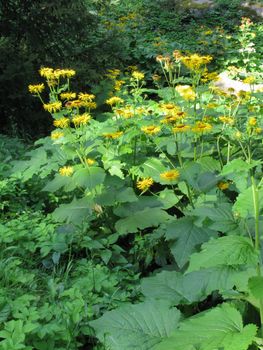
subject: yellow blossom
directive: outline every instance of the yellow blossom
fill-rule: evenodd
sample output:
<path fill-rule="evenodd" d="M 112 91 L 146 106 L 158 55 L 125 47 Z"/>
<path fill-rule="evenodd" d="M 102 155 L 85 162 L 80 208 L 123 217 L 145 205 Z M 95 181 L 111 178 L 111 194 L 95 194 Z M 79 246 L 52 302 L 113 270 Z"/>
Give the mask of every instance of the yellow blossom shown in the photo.
<path fill-rule="evenodd" d="M 223 123 L 225 124 L 232 125 L 234 124 L 234 119 L 230 117 L 222 116 L 221 115 L 218 119 Z"/>
<path fill-rule="evenodd" d="M 162 129 L 158 126 L 152 125 L 148 126 L 145 126 L 140 129 L 147 134 L 152 135 L 156 134 Z"/>
<path fill-rule="evenodd" d="M 165 117 L 165 118 L 161 120 L 161 123 L 166 124 L 171 124 L 179 120 L 180 118 L 179 119 L 177 115 L 168 115 L 166 116 Z"/>
<path fill-rule="evenodd" d="M 65 104 L 66 108 L 70 109 L 74 108 L 78 108 L 82 107 L 83 101 L 77 100 L 72 100 L 74 101 L 69 101 Z"/>
<path fill-rule="evenodd" d="M 60 131 L 55 131 L 51 134 L 51 138 L 52 140 L 56 140 L 64 136 L 64 133 Z"/>
<path fill-rule="evenodd" d="M 40 76 L 41 76 L 47 79 L 52 79 L 53 77 L 53 70 L 54 72 L 53 68 L 44 67 L 39 70 Z"/>
<path fill-rule="evenodd" d="M 132 73 L 132 77 L 138 80 L 143 80 L 144 78 L 144 73 L 137 71 L 133 71 Z"/>
<path fill-rule="evenodd" d="M 117 80 L 115 81 L 114 90 L 116 91 L 120 91 L 120 90 L 122 86 L 125 82 L 124 80 Z"/>
<path fill-rule="evenodd" d="M 60 94 L 60 98 L 64 100 L 72 100 L 76 98 L 76 93 L 72 92 L 65 92 Z"/>
<path fill-rule="evenodd" d="M 74 122 L 75 127 L 77 127 L 81 125 L 86 125 L 89 121 L 91 118 L 91 116 L 87 113 L 86 113 L 79 115 L 75 115 L 72 119 L 73 124 Z"/>
<path fill-rule="evenodd" d="M 199 70 L 201 66 L 205 65 L 211 62 L 212 58 L 213 57 L 208 55 L 206 56 L 201 56 L 197 54 L 192 54 L 194 55 L 186 56 L 182 57 L 182 61 L 186 67 L 190 69 L 191 70 Z"/>
<path fill-rule="evenodd" d="M 81 102 L 81 106 L 84 107 L 91 109 L 96 109 L 97 107 L 97 106 L 96 102 L 82 101 Z"/>
<path fill-rule="evenodd" d="M 44 109 L 50 113 L 54 113 L 60 110 L 62 106 L 62 103 L 59 101 L 55 101 L 57 102 L 53 102 L 46 104 L 43 105 Z"/>
<path fill-rule="evenodd" d="M 235 136 L 235 138 L 239 139 L 243 136 L 242 135 L 240 131 L 237 131 L 234 136 Z"/>
<path fill-rule="evenodd" d="M 86 158 L 85 160 L 87 165 L 91 166 L 92 165 L 96 162 L 95 160 L 90 158 Z"/>
<path fill-rule="evenodd" d="M 255 132 L 258 134 L 262 133 L 262 128 L 261 127 L 257 127 L 256 129 L 255 127 Z"/>
<path fill-rule="evenodd" d="M 62 176 L 68 176 L 68 177 L 72 175 L 74 171 L 73 167 L 71 166 L 65 166 L 59 169 L 59 174 Z"/>
<path fill-rule="evenodd" d="M 66 128 L 68 127 L 70 123 L 70 119 L 68 118 L 62 117 L 62 118 L 54 120 L 53 123 L 54 126 L 57 127 L 62 128 Z"/>
<path fill-rule="evenodd" d="M 217 185 L 218 188 L 223 191 L 224 190 L 228 189 L 229 187 L 229 183 L 227 182 L 220 181 Z"/>
<path fill-rule="evenodd" d="M 173 181 L 178 179 L 180 175 L 179 171 L 175 169 L 174 169 L 172 170 L 171 170 L 161 173 L 160 176 L 161 179 L 167 181 Z"/>
<path fill-rule="evenodd" d="M 94 100 L 95 99 L 95 95 L 93 94 L 83 93 L 79 93 L 78 98 L 78 99 L 82 101 L 86 101 L 90 102 Z"/>
<path fill-rule="evenodd" d="M 123 103 L 124 101 L 123 99 L 117 96 L 114 96 L 106 100 L 106 104 L 110 105 L 111 106 Z"/>
<path fill-rule="evenodd" d="M 106 138 L 111 139 L 116 139 L 123 135 L 123 132 L 121 131 L 117 132 L 109 133 L 105 133 L 102 135 Z"/>
<path fill-rule="evenodd" d="M 42 92 L 45 88 L 44 84 L 42 83 L 43 84 L 29 85 L 28 88 L 29 92 L 33 94 L 38 94 Z"/>
<path fill-rule="evenodd" d="M 208 132 L 212 129 L 212 125 L 211 124 L 199 121 L 194 125 L 194 127 L 192 129 L 193 132 Z"/>
<path fill-rule="evenodd" d="M 248 125 L 251 126 L 256 126 L 257 122 L 257 119 L 254 117 L 250 117 L 248 121 Z"/>
<path fill-rule="evenodd" d="M 173 132 L 177 133 L 181 133 L 189 131 L 190 127 L 189 125 L 183 124 L 178 124 L 172 129 L 173 131 Z"/>
<path fill-rule="evenodd" d="M 253 76 L 250 76 L 246 77 L 243 81 L 243 83 L 249 84 L 253 84 L 255 81 L 255 77 Z"/>
<path fill-rule="evenodd" d="M 152 186 L 154 182 L 152 178 L 150 177 L 137 181 L 136 186 L 139 190 L 143 191 L 143 192 L 147 190 Z"/>
<path fill-rule="evenodd" d="M 191 86 L 187 85 L 178 85 L 176 88 L 176 90 L 180 95 L 182 97 L 186 100 L 192 101 L 190 100 L 195 100 L 196 96 L 196 94 L 194 90 L 193 90 Z"/>

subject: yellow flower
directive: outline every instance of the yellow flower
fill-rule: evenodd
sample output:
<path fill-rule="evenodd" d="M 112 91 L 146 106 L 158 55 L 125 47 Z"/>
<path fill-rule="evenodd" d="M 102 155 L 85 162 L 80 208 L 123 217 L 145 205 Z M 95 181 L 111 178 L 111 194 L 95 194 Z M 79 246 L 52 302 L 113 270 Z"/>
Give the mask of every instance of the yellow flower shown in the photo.
<path fill-rule="evenodd" d="M 87 101 L 90 102 L 94 100 L 95 99 L 95 95 L 93 94 L 84 93 L 80 93 L 78 96 L 79 100 L 83 101 Z"/>
<path fill-rule="evenodd" d="M 195 125 L 192 129 L 193 132 L 208 132 L 212 129 L 212 125 L 211 124 L 199 121 Z"/>
<path fill-rule="evenodd" d="M 182 97 L 186 100 L 195 100 L 196 96 L 196 94 L 194 90 L 193 90 L 191 86 L 187 85 L 178 85 L 176 88 L 176 90 L 180 95 Z"/>
<path fill-rule="evenodd" d="M 59 101 L 55 101 L 57 102 L 48 103 L 50 104 L 45 104 L 43 105 L 44 109 L 50 113 L 54 113 L 60 110 L 62 106 L 62 103 Z"/>
<path fill-rule="evenodd" d="M 59 169 L 59 174 L 62 176 L 68 176 L 68 177 L 72 175 L 74 171 L 73 167 L 71 166 L 65 166 Z"/>
<path fill-rule="evenodd" d="M 108 69 L 107 72 L 108 70 L 108 74 L 106 74 L 106 78 L 107 77 L 110 79 L 114 80 L 118 77 L 116 76 L 119 76 L 121 72 L 119 69 Z"/>
<path fill-rule="evenodd" d="M 122 98 L 115 96 L 112 97 L 106 100 L 106 104 L 110 105 L 111 106 L 118 104 L 120 104 L 124 102 L 124 100 Z"/>
<path fill-rule="evenodd" d="M 72 100 L 74 101 L 69 101 L 65 104 L 66 108 L 70 109 L 74 108 L 78 108 L 82 107 L 83 102 L 79 100 Z"/>
<path fill-rule="evenodd" d="M 63 128 L 67 128 L 69 126 L 70 122 L 69 118 L 61 117 L 63 118 L 58 119 L 53 121 L 53 125 L 56 127 Z"/>
<path fill-rule="evenodd" d="M 29 92 L 33 94 L 37 94 L 41 93 L 44 89 L 45 87 L 43 83 L 42 84 L 30 85 L 28 87 Z"/>
<path fill-rule="evenodd" d="M 181 133 L 189 131 L 190 127 L 189 125 L 183 124 L 178 124 L 172 129 L 173 131 L 173 132 L 177 133 Z"/>
<path fill-rule="evenodd" d="M 161 78 L 161 76 L 157 74 L 156 74 L 152 75 L 153 82 L 154 81 L 159 81 Z"/>
<path fill-rule="evenodd" d="M 110 139 L 116 139 L 123 135 L 123 132 L 121 131 L 117 132 L 109 133 L 104 133 L 103 136 Z"/>
<path fill-rule="evenodd" d="M 52 79 L 54 77 L 53 72 L 54 72 L 53 68 L 44 67 L 39 70 L 40 76 L 41 76 L 47 79 Z"/>
<path fill-rule="evenodd" d="M 172 170 L 171 170 L 164 172 L 160 174 L 160 178 L 166 181 L 173 181 L 178 179 L 180 175 L 179 171 L 175 169 L 174 169 Z"/>
<path fill-rule="evenodd" d="M 161 120 L 161 123 L 166 124 L 171 124 L 175 122 L 179 119 L 177 115 L 169 115 L 165 116 L 165 118 Z"/>
<path fill-rule="evenodd" d="M 91 166 L 92 165 L 96 162 L 95 160 L 90 158 L 86 158 L 86 160 L 85 160 L 87 165 Z"/>
<path fill-rule="evenodd" d="M 212 56 L 206 55 L 208 56 L 201 56 L 197 54 L 192 54 L 194 55 L 186 56 L 182 57 L 182 61 L 186 67 L 190 69 L 191 70 L 199 70 L 199 68 L 203 65 L 205 65 L 211 62 L 212 58 L 213 60 Z"/>
<path fill-rule="evenodd" d="M 235 138 L 239 139 L 243 136 L 242 135 L 240 131 L 237 131 L 234 136 L 235 136 Z"/>
<path fill-rule="evenodd" d="M 234 119 L 230 117 L 222 116 L 221 115 L 218 119 L 223 123 L 225 124 L 232 125 L 234 124 Z"/>
<path fill-rule="evenodd" d="M 136 186 L 139 190 L 143 191 L 143 192 L 147 190 L 152 186 L 154 182 L 152 178 L 150 177 L 137 181 Z"/>
<path fill-rule="evenodd" d="M 61 99 L 66 100 L 72 100 L 76 98 L 76 93 L 72 92 L 64 92 L 66 93 L 61 93 L 60 96 Z"/>
<path fill-rule="evenodd" d="M 115 83 L 114 90 L 116 91 L 120 91 L 120 90 L 122 86 L 125 82 L 126 81 L 120 80 L 116 80 Z"/>
<path fill-rule="evenodd" d="M 51 138 L 52 140 L 56 140 L 64 136 L 64 133 L 60 131 L 55 131 L 51 134 Z"/>
<path fill-rule="evenodd" d="M 229 183 L 227 182 L 220 181 L 217 185 L 218 188 L 223 191 L 224 190 L 228 189 L 229 187 Z"/>
<path fill-rule="evenodd" d="M 140 129 L 147 134 L 152 135 L 156 134 L 162 129 L 158 126 L 152 125 L 148 126 L 145 126 Z"/>
<path fill-rule="evenodd" d="M 72 69 L 71 69 L 63 69 L 63 76 L 69 78 L 73 77 L 74 75 L 75 77 L 76 71 Z"/>
<path fill-rule="evenodd" d="M 208 103 L 207 106 L 208 109 L 213 109 L 219 106 L 218 105 L 217 103 L 210 102 L 212 103 Z"/>
<path fill-rule="evenodd" d="M 243 83 L 249 84 L 253 84 L 255 81 L 255 77 L 253 76 L 250 76 L 246 77 L 243 81 Z"/>
<path fill-rule="evenodd" d="M 132 76 L 134 78 L 138 80 L 143 80 L 144 78 L 144 73 L 137 71 L 133 71 Z"/>
<path fill-rule="evenodd" d="M 81 106 L 84 107 L 91 109 L 95 109 L 97 108 L 97 104 L 94 102 L 85 101 L 81 101 Z"/>
<path fill-rule="evenodd" d="M 251 126 L 256 126 L 257 122 L 256 118 L 254 117 L 250 117 L 248 121 L 248 125 Z"/>
<path fill-rule="evenodd" d="M 255 127 L 255 132 L 258 134 L 262 133 L 262 128 L 261 127 L 257 127 L 256 129 Z"/>
<path fill-rule="evenodd" d="M 86 125 L 91 118 L 91 116 L 87 113 L 85 113 L 81 115 L 75 115 L 72 119 L 73 124 L 74 122 L 75 127 L 77 127 L 81 125 Z"/>

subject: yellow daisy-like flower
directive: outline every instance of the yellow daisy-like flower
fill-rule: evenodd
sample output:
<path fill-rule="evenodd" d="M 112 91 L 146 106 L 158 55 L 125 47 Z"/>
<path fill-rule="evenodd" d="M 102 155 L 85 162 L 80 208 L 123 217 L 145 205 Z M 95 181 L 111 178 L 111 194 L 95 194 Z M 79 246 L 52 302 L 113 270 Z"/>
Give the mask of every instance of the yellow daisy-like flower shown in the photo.
<path fill-rule="evenodd" d="M 235 136 L 236 139 L 240 139 L 242 137 L 242 133 L 239 131 L 237 131 L 234 136 Z"/>
<path fill-rule="evenodd" d="M 52 140 L 56 140 L 64 136 L 64 133 L 60 131 L 55 131 L 51 134 L 51 138 Z"/>
<path fill-rule="evenodd" d="M 147 134 L 152 135 L 156 134 L 162 129 L 158 126 L 152 125 L 148 126 L 145 126 L 140 129 Z"/>
<path fill-rule="evenodd" d="M 43 84 L 29 85 L 28 88 L 29 92 L 33 94 L 38 94 L 42 92 L 45 88 L 44 84 L 42 83 Z"/>
<path fill-rule="evenodd" d="M 180 94 L 179 95 L 186 100 L 191 101 L 195 100 L 196 96 L 196 94 L 194 90 L 193 90 L 191 86 L 187 85 L 179 85 L 176 87 L 176 91 Z"/>
<path fill-rule="evenodd" d="M 176 126 L 172 128 L 173 132 L 177 133 L 181 133 L 189 131 L 190 127 L 189 125 L 183 124 L 177 124 Z"/>
<path fill-rule="evenodd" d="M 66 100 L 72 100 L 76 98 L 76 93 L 72 92 L 64 92 L 66 93 L 61 93 L 60 96 L 61 99 Z"/>
<path fill-rule="evenodd" d="M 76 71 L 72 69 L 64 69 L 63 72 L 63 76 L 69 78 L 73 77 L 74 75 L 75 77 Z"/>
<path fill-rule="evenodd" d="M 117 132 L 109 133 L 105 133 L 102 135 L 106 138 L 111 139 L 116 139 L 123 135 L 123 132 L 121 131 Z"/>
<path fill-rule="evenodd" d="M 120 91 L 120 90 L 122 86 L 125 82 L 126 81 L 121 80 L 117 80 L 115 81 L 114 90 L 116 91 Z"/>
<path fill-rule="evenodd" d="M 68 176 L 68 177 L 72 175 L 74 171 L 73 167 L 71 166 L 65 166 L 59 169 L 59 174 L 62 176 Z"/>
<path fill-rule="evenodd" d="M 72 119 L 73 124 L 74 122 L 75 127 L 77 127 L 81 125 L 86 125 L 89 121 L 91 118 L 91 116 L 87 113 L 85 113 L 81 115 L 75 115 Z"/>
<path fill-rule="evenodd" d="M 211 124 L 199 121 L 195 125 L 192 129 L 192 131 L 197 133 L 202 132 L 208 132 L 212 129 L 212 125 Z"/>
<path fill-rule="evenodd" d="M 253 76 L 250 76 L 246 77 L 243 81 L 243 83 L 249 84 L 253 84 L 255 81 L 255 77 Z"/>
<path fill-rule="evenodd" d="M 123 103 L 124 101 L 123 99 L 117 96 L 114 96 L 106 100 L 106 104 L 110 105 L 111 106 Z"/>
<path fill-rule="evenodd" d="M 53 121 L 53 125 L 56 127 L 62 128 L 66 128 L 68 127 L 70 123 L 70 119 L 68 118 L 63 117 L 59 119 Z"/>
<path fill-rule="evenodd" d="M 248 121 L 248 125 L 251 126 L 252 126 L 252 127 L 257 125 L 257 119 L 254 117 L 250 117 Z"/>
<path fill-rule="evenodd" d="M 167 171 L 160 174 L 160 178 L 163 180 L 168 181 L 173 181 L 178 179 L 180 175 L 179 171 L 175 169 L 173 169 L 168 171 Z"/>
<path fill-rule="evenodd" d="M 261 134 L 263 130 L 261 127 L 257 127 L 256 129 L 255 127 L 255 131 L 257 134 Z"/>
<path fill-rule="evenodd" d="M 106 74 L 106 78 L 107 77 L 110 79 L 114 80 L 118 77 L 116 76 L 119 76 L 121 72 L 119 69 L 108 69 L 107 72 L 108 70 L 108 74 Z"/>
<path fill-rule="evenodd" d="M 84 107 L 91 109 L 96 109 L 97 107 L 97 106 L 96 102 L 82 101 L 81 102 L 81 106 Z"/>
<path fill-rule="evenodd" d="M 206 55 L 208 56 L 201 56 L 197 54 L 192 54 L 194 55 L 186 56 L 182 57 L 182 61 L 185 66 L 191 70 L 196 70 L 200 69 L 200 67 L 209 63 L 213 60 L 212 56 Z"/>
<path fill-rule="evenodd" d="M 224 190 L 225 190 L 229 188 L 229 183 L 228 182 L 220 181 L 217 185 L 218 188 L 223 191 Z"/>
<path fill-rule="evenodd" d="M 143 80 L 144 78 L 144 73 L 137 71 L 133 71 L 132 73 L 132 77 L 138 80 Z"/>
<path fill-rule="evenodd" d="M 86 164 L 90 166 L 94 164 L 96 161 L 95 160 L 90 158 L 86 158 L 85 160 Z"/>
<path fill-rule="evenodd" d="M 143 191 L 143 192 L 147 190 L 152 186 L 154 182 L 152 178 L 150 177 L 137 181 L 136 186 L 139 190 Z"/>
<path fill-rule="evenodd" d="M 164 116 L 166 117 L 160 121 L 163 124 L 171 124 L 179 120 L 180 118 L 179 119 L 177 115 L 166 115 L 168 116 Z"/>
<path fill-rule="evenodd" d="M 225 124 L 232 125 L 234 124 L 234 119 L 230 117 L 222 116 L 221 115 L 218 119 L 223 123 Z"/>
<path fill-rule="evenodd" d="M 93 94 L 83 93 L 79 93 L 78 98 L 78 99 L 82 101 L 86 101 L 90 102 L 94 100 L 95 99 L 95 95 Z"/>
<path fill-rule="evenodd" d="M 54 72 L 53 68 L 44 67 L 39 70 L 40 76 L 41 76 L 47 79 L 51 79 L 55 77 L 54 76 L 53 72 Z"/>
<path fill-rule="evenodd" d="M 78 108 L 82 107 L 83 103 L 83 101 L 77 100 L 72 100 L 74 101 L 69 101 L 65 104 L 66 108 L 70 109 L 74 108 Z"/>
<path fill-rule="evenodd" d="M 59 101 L 55 101 L 57 102 L 54 102 L 46 104 L 43 105 L 44 109 L 50 113 L 54 113 L 58 111 L 62 108 L 62 103 Z"/>

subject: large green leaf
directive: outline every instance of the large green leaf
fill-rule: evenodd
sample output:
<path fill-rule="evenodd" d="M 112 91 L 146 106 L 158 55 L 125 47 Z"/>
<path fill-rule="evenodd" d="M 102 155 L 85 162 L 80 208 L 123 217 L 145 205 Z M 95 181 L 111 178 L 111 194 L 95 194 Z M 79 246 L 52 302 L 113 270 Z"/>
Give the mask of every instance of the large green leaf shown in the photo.
<path fill-rule="evenodd" d="M 258 255 L 253 246 L 248 238 L 239 236 L 226 236 L 215 239 L 212 239 L 208 242 L 203 244 L 201 252 L 193 254 L 190 259 L 190 264 L 188 270 L 188 272 L 199 270 L 201 268 L 206 268 L 219 266 L 223 265 L 227 266 L 246 265 L 255 265 L 258 260 Z"/>
<path fill-rule="evenodd" d="M 146 208 L 138 212 L 133 213 L 129 216 L 121 219 L 116 222 L 115 227 L 119 234 L 135 233 L 139 230 L 142 230 L 149 227 L 154 227 L 158 226 L 162 223 L 170 219 L 170 215 L 160 208 Z"/>
<path fill-rule="evenodd" d="M 233 211 L 234 213 L 239 215 L 243 218 L 253 217 L 255 216 L 254 211 L 254 207 L 253 196 L 252 187 L 250 187 L 246 189 L 246 190 L 239 194 L 234 205 L 233 206 Z M 263 207 L 263 189 L 258 190 L 259 206 L 259 210 L 262 211 Z"/>
<path fill-rule="evenodd" d="M 105 178 L 106 175 L 105 170 L 99 167 L 88 167 L 90 168 L 81 169 L 75 172 L 73 176 L 73 178 L 79 186 L 86 188 L 90 190 L 94 189 L 97 185 L 102 184 Z"/>
<path fill-rule="evenodd" d="M 261 276 L 254 276 L 249 279 L 248 284 L 249 289 L 254 297 L 257 299 L 261 299 L 263 302 L 263 277 Z"/>
<path fill-rule="evenodd" d="M 239 158 L 238 158 L 229 162 L 225 165 L 224 166 L 221 172 L 221 176 L 225 176 L 232 173 L 237 173 L 247 171 L 252 168 L 260 164 L 260 161 L 254 161 L 250 163 L 248 163 L 245 161 Z"/>
<path fill-rule="evenodd" d="M 175 308 L 170 308 L 168 304 L 164 301 L 160 302 L 150 301 L 134 305 L 129 305 L 123 306 L 116 310 L 105 313 L 100 319 L 90 322 L 90 325 L 95 329 L 96 335 L 101 342 L 105 344 L 107 349 L 114 350 L 126 350 L 130 349 L 135 350 L 150 350 L 164 338 L 169 337 L 173 331 L 177 328 L 180 317 L 180 311 Z"/>
<path fill-rule="evenodd" d="M 54 179 L 47 183 L 45 187 L 42 190 L 42 191 L 55 192 L 61 188 L 68 185 L 72 182 L 72 178 L 71 177 L 63 176 L 59 175 L 61 174 L 57 174 L 54 178 Z"/>
<path fill-rule="evenodd" d="M 167 167 L 164 165 L 162 161 L 156 158 L 150 158 L 143 164 L 143 168 L 145 177 L 147 177 L 148 176 L 153 178 L 155 182 L 160 182 L 160 174 L 166 171 L 167 171 Z"/>
<path fill-rule="evenodd" d="M 208 241 L 210 237 L 215 237 L 216 235 L 215 231 L 210 230 L 206 228 L 202 228 L 198 227 L 194 224 L 194 218 L 189 216 L 177 220 L 168 225 L 166 235 L 167 240 L 177 240 L 170 245 L 171 251 L 177 263 L 180 268 L 184 266 L 188 261 L 191 254 L 196 250 L 196 246 Z"/>
<path fill-rule="evenodd" d="M 216 203 L 212 206 L 206 206 L 198 207 L 192 211 L 192 214 L 198 217 L 197 222 L 204 227 L 206 227 L 216 231 L 225 232 L 229 232 L 235 230 L 237 227 L 237 223 L 236 223 L 232 212 L 232 208 L 231 204 L 227 203 L 222 203 L 216 204 Z"/>
<path fill-rule="evenodd" d="M 246 271 L 241 271 L 229 266 L 221 266 L 192 272 L 183 275 L 182 273 L 175 271 L 163 271 L 155 276 L 146 278 L 143 279 L 141 285 L 143 294 L 149 298 L 160 299 L 168 301 L 173 305 L 184 304 L 190 304 L 194 302 L 199 302 L 215 291 L 223 292 L 231 289 L 237 284 L 239 280 L 244 279 L 248 280 L 250 274 Z M 256 272 L 250 271 L 251 275 Z"/>
<path fill-rule="evenodd" d="M 81 224 L 84 219 L 88 217 L 91 213 L 91 209 L 92 205 L 90 201 L 86 198 L 78 199 L 74 198 L 71 203 L 67 204 L 61 204 L 52 214 L 55 220 L 63 222 L 63 221 L 70 222 L 77 224 Z"/>
<path fill-rule="evenodd" d="M 241 314 L 232 306 L 228 304 L 224 304 L 221 306 L 195 316 L 188 319 L 180 325 L 179 329 L 174 332 L 172 336 L 164 340 L 156 346 L 155 345 L 154 350 L 184 350 L 189 347 L 193 346 L 200 350 L 247 350 L 249 346 L 256 336 L 257 328 L 254 324 L 243 326 Z"/>

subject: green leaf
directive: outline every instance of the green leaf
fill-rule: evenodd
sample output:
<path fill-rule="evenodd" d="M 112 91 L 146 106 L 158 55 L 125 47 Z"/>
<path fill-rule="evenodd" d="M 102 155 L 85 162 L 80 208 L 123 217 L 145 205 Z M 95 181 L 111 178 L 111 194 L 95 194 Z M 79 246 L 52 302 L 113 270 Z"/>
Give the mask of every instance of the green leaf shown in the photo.
<path fill-rule="evenodd" d="M 207 227 L 213 230 L 223 232 L 228 232 L 232 231 L 238 227 L 234 219 L 232 212 L 232 208 L 231 204 L 227 203 L 220 203 L 218 204 L 214 203 L 213 207 L 209 206 L 200 207 L 195 209 L 190 213 L 198 217 L 198 223 L 204 227 Z"/>
<path fill-rule="evenodd" d="M 171 251 L 179 267 L 182 268 L 188 261 L 191 254 L 195 251 L 197 246 L 209 240 L 210 237 L 215 237 L 216 233 L 213 231 L 206 228 L 202 228 L 198 227 L 194 224 L 194 218 L 189 216 L 177 220 L 173 222 L 167 226 L 167 231 L 165 235 L 168 240 L 177 240 L 170 245 Z"/>
<path fill-rule="evenodd" d="M 146 208 L 141 211 L 133 213 L 129 216 L 125 218 L 121 219 L 116 222 L 115 227 L 118 233 L 121 234 L 134 233 L 140 230 L 150 227 L 155 227 L 168 220 L 169 220 L 170 216 L 165 211 L 160 208 Z"/>
<path fill-rule="evenodd" d="M 219 161 L 211 157 L 203 157 L 197 160 L 197 161 L 201 166 L 203 171 L 211 172 L 220 171 L 220 165 Z"/>
<path fill-rule="evenodd" d="M 143 168 L 145 177 L 152 177 L 155 182 L 160 182 L 160 174 L 168 170 L 167 168 L 159 159 L 155 158 L 150 158 L 143 164 Z"/>
<path fill-rule="evenodd" d="M 188 270 L 188 272 L 199 270 L 201 268 L 205 268 L 214 267 L 222 265 L 230 266 L 243 265 L 255 265 L 258 261 L 258 255 L 253 246 L 248 238 L 239 236 L 226 236 L 215 239 L 212 239 L 208 242 L 203 244 L 201 252 L 193 254 L 190 259 L 190 264 Z"/>
<path fill-rule="evenodd" d="M 247 350 L 249 346 L 255 338 L 257 331 L 257 327 L 253 324 L 243 326 L 241 314 L 235 308 L 228 304 L 224 304 L 221 306 L 195 316 L 188 319 L 180 325 L 179 329 L 174 332 L 172 336 L 162 342 L 153 348 L 156 350 L 185 350 L 187 347 L 194 346 L 200 350 L 213 350 L 217 349 L 228 350 Z"/>
<path fill-rule="evenodd" d="M 163 204 L 162 208 L 164 209 L 168 209 L 174 206 L 179 202 L 182 197 L 175 194 L 173 190 L 168 190 L 170 189 L 166 188 L 164 190 L 159 193 L 159 198 L 160 200 Z"/>
<path fill-rule="evenodd" d="M 146 297 L 151 298 L 160 299 L 168 301 L 173 305 L 184 304 L 190 304 L 194 302 L 198 302 L 203 300 L 214 291 L 218 290 L 220 293 L 231 289 L 236 285 L 236 281 L 246 274 L 247 276 L 247 271 L 241 271 L 229 266 L 220 266 L 218 267 L 191 272 L 184 275 L 182 273 L 175 271 L 163 271 L 152 277 L 144 278 L 141 284 L 142 288 L 142 292 Z"/>
<path fill-rule="evenodd" d="M 253 196 L 252 187 L 249 187 L 243 192 L 239 194 L 233 206 L 233 212 L 241 216 L 242 218 L 255 217 L 254 208 Z M 259 208 L 261 212 L 263 208 L 263 188 L 261 188 L 258 192 L 259 204 Z"/>
<path fill-rule="evenodd" d="M 71 203 L 67 204 L 63 204 L 58 207 L 52 214 L 55 220 L 62 222 L 65 221 L 68 223 L 71 222 L 77 224 L 81 224 L 83 220 L 88 218 L 87 217 L 91 214 L 91 202 L 86 198 L 78 199 L 74 198 Z"/>
<path fill-rule="evenodd" d="M 97 185 L 102 184 L 103 184 L 106 175 L 105 170 L 99 167 L 88 167 L 90 168 L 81 169 L 75 172 L 73 176 L 73 178 L 80 187 L 82 187 L 86 188 L 90 190 L 94 189 Z"/>
<path fill-rule="evenodd" d="M 259 299 L 263 300 L 263 277 L 261 276 L 254 276 L 256 277 L 251 277 L 248 282 L 248 286 L 253 296 L 257 299 Z"/>
<path fill-rule="evenodd" d="M 168 304 L 164 301 L 160 302 L 149 301 L 135 305 L 129 305 L 123 306 L 116 310 L 105 313 L 100 319 L 90 322 L 90 325 L 95 329 L 96 335 L 102 343 L 104 343 L 108 349 L 115 350 L 126 350 L 130 349 L 139 350 L 150 350 L 164 338 L 169 337 L 173 331 L 177 328 L 180 317 L 180 311 L 175 308 L 170 308 Z"/>
<path fill-rule="evenodd" d="M 232 173 L 237 173 L 247 171 L 252 168 L 260 164 L 260 161 L 252 161 L 251 163 L 247 163 L 247 162 L 239 158 L 238 158 L 231 161 L 224 166 L 221 172 L 221 176 L 225 176 Z"/>
<path fill-rule="evenodd" d="M 47 184 L 42 190 L 42 191 L 55 192 L 60 189 L 60 188 L 68 185 L 72 182 L 72 178 L 71 177 L 63 176 L 59 175 L 61 174 L 57 174 L 54 178 L 54 179 L 47 183 Z"/>

